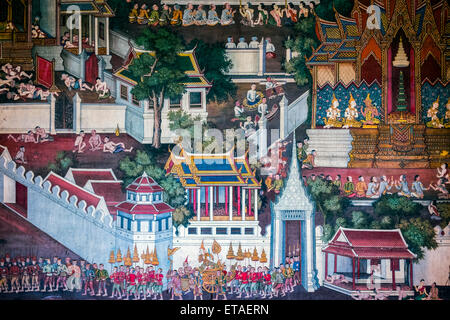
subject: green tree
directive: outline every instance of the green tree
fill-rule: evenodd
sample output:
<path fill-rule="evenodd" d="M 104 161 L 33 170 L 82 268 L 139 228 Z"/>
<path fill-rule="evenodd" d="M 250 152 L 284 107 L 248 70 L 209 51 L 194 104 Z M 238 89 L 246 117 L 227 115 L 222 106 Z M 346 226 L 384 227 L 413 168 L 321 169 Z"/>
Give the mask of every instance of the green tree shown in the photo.
<path fill-rule="evenodd" d="M 78 163 L 74 153 L 67 151 L 61 151 L 57 153 L 57 154 L 54 162 L 50 162 L 47 167 L 48 168 L 43 168 L 39 170 L 37 170 L 37 174 L 45 176 L 49 171 L 52 171 L 60 175 L 64 175 L 70 167 L 76 167 Z"/>
<path fill-rule="evenodd" d="M 420 212 L 423 207 L 419 204 L 414 202 L 409 198 L 400 196 L 396 194 L 391 195 L 384 195 L 373 204 L 374 208 L 374 212 L 379 221 L 385 216 L 391 217 L 392 221 L 391 225 L 395 225 L 399 223 L 401 219 L 406 219 L 420 216 Z"/>
<path fill-rule="evenodd" d="M 152 146 L 158 149 L 161 145 L 161 112 L 165 99 L 179 97 L 184 91 L 184 87 L 183 83 L 187 78 L 184 72 L 187 66 L 185 60 L 178 54 L 186 50 L 181 39 L 178 35 L 166 28 L 160 28 L 153 30 L 147 29 L 137 38 L 136 43 L 153 53 L 142 54 L 133 61 L 129 69 L 135 78 L 140 79 L 137 84 L 131 91 L 139 100 L 143 100 L 148 99 L 152 106 L 154 114 L 154 120 L 153 139 Z"/>
<path fill-rule="evenodd" d="M 214 100 L 217 102 L 227 101 L 228 99 L 236 94 L 237 88 L 235 84 L 231 81 L 231 77 L 226 74 L 232 67 L 232 62 L 227 56 L 223 44 L 219 43 L 214 43 L 212 44 L 206 43 L 202 40 L 195 39 L 188 44 L 188 49 L 191 49 L 195 47 L 196 57 L 200 68 L 207 80 L 213 84 L 207 95 L 208 101 Z"/>
<path fill-rule="evenodd" d="M 190 210 L 183 206 L 175 209 L 172 216 L 173 220 L 174 227 L 176 228 L 176 234 L 178 234 L 178 228 L 181 224 L 182 225 L 186 228 L 189 224 L 189 220 L 193 217 L 194 217 L 194 213 Z"/>
<path fill-rule="evenodd" d="M 308 189 L 320 211 L 321 211 L 324 216 L 325 224 L 331 223 L 333 219 L 337 216 L 341 217 L 349 205 L 349 200 L 339 195 L 339 191 L 335 185 L 328 181 L 321 179 L 317 179 L 313 181 L 311 180 L 308 181 Z"/>
<path fill-rule="evenodd" d="M 400 223 L 397 227 L 401 230 L 402 234 L 406 241 L 410 250 L 417 255 L 418 261 L 424 257 L 424 248 L 430 249 L 434 249 L 438 247 L 435 237 L 435 232 L 430 222 L 426 220 L 419 218 L 413 218 L 409 220 L 402 219 Z"/>
<path fill-rule="evenodd" d="M 360 211 L 353 211 L 352 214 L 351 225 L 352 223 L 353 228 L 359 229 L 363 229 L 367 228 L 370 224 L 370 220 L 367 213 Z"/>
<path fill-rule="evenodd" d="M 119 168 L 123 174 L 124 187 L 133 182 L 136 178 L 142 175 L 144 171 L 158 183 L 165 190 L 164 197 L 164 201 L 175 208 L 185 205 L 185 190 L 179 181 L 177 180 L 171 175 L 166 176 L 165 171 L 157 165 L 153 155 L 149 152 L 138 150 L 134 159 L 127 157 L 119 162 Z"/>
<path fill-rule="evenodd" d="M 321 18 L 330 21 L 335 21 L 335 13 L 334 8 L 340 14 L 344 16 L 350 16 L 352 9 L 354 5 L 354 1 L 350 0 L 321 0 L 319 5 L 316 8 L 316 14 Z"/>
<path fill-rule="evenodd" d="M 442 220 L 441 220 L 439 224 L 442 229 L 444 229 L 450 222 L 450 204 L 448 203 L 439 203 L 438 205 L 437 203 L 438 211 L 439 213 Z"/>

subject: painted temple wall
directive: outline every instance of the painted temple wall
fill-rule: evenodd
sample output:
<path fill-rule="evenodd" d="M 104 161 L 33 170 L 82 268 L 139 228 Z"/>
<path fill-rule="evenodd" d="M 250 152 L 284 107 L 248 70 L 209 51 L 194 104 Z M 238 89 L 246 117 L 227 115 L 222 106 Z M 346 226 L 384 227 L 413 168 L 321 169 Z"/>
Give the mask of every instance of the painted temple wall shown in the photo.
<path fill-rule="evenodd" d="M 81 120 L 80 129 L 86 131 L 84 132 L 89 132 L 93 129 L 100 133 L 111 133 L 115 132 L 118 126 L 121 133 L 126 133 L 125 124 L 126 106 L 117 104 L 81 104 Z"/>
<path fill-rule="evenodd" d="M 215 239 L 221 247 L 221 252 L 214 256 L 216 262 L 218 258 L 228 266 L 237 262 L 235 259 L 229 261 L 226 257 L 231 242 L 233 248 L 234 254 L 237 254 L 239 243 L 241 244 L 242 251 L 250 250 L 252 254 L 255 246 L 260 257 L 263 248 L 267 258 L 267 263 L 263 264 L 247 260 L 240 261 L 239 264 L 262 266 L 264 265 L 269 266 L 270 261 L 271 229 L 270 225 L 266 227 L 266 231 L 264 236 L 261 235 L 261 229 L 258 225 L 258 221 L 192 221 L 186 229 L 183 225 L 178 228 L 178 236 L 174 228 L 173 239 L 173 246 L 182 248 L 174 255 L 173 264 L 174 268 L 181 267 L 187 256 L 191 266 L 200 265 L 198 257 L 202 240 L 206 249 L 211 251 L 212 244 Z M 223 228 L 238 227 L 244 228 L 253 227 L 255 231 L 254 235 L 245 235 L 243 231 L 241 235 L 221 235 L 215 234 L 215 227 Z M 212 227 L 213 231 L 211 235 L 201 235 L 198 229 L 198 235 L 188 235 L 188 228 Z"/>
<path fill-rule="evenodd" d="M 52 127 L 52 104 L 44 101 L 40 103 L 9 103 L 0 104 L 0 133 L 25 133 L 29 130 L 39 126 L 47 131 L 50 131 Z"/>
<path fill-rule="evenodd" d="M 436 235 L 436 240 L 438 244 L 437 248 L 433 250 L 426 249 L 424 258 L 414 265 L 414 284 L 418 285 L 421 279 L 424 279 L 426 284 L 429 285 L 434 282 L 439 286 L 445 285 L 449 275 L 450 257 L 450 224 L 443 230 L 439 226 L 435 227 Z M 442 235 L 440 231 L 444 231 L 444 235 Z"/>

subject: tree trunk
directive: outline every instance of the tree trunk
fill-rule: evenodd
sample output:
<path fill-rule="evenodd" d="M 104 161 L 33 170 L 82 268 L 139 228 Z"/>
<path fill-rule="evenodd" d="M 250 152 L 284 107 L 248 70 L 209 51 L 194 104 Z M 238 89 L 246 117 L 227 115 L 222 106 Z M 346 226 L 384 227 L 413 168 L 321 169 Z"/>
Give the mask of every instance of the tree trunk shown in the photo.
<path fill-rule="evenodd" d="M 153 141 L 152 146 L 158 150 L 161 146 L 161 110 L 160 103 L 158 103 L 158 100 L 156 96 L 153 98 L 154 120 Z"/>

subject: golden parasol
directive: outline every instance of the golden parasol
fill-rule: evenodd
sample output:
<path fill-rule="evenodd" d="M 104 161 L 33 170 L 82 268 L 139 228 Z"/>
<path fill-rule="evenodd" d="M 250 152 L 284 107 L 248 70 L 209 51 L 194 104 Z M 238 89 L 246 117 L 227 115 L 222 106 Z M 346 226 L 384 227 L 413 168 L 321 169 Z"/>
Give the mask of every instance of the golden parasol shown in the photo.
<path fill-rule="evenodd" d="M 125 258 L 124 259 L 124 265 L 129 267 L 130 265 L 131 267 L 132 263 L 131 255 L 129 247 L 128 246 L 127 253 L 127 254 Z"/>
<path fill-rule="evenodd" d="M 152 255 L 152 264 L 155 266 L 159 265 L 159 261 L 158 261 L 156 248 L 155 248 Z"/>
<path fill-rule="evenodd" d="M 259 261 L 259 258 L 258 253 L 256 248 L 255 246 L 252 257 L 251 258 L 252 261 Z"/>
<path fill-rule="evenodd" d="M 133 255 L 133 260 L 132 258 L 133 263 L 139 263 L 140 259 L 137 248 L 136 243 L 135 245 Z"/>
<path fill-rule="evenodd" d="M 234 259 L 235 257 L 234 252 L 232 246 L 232 245 L 231 241 L 229 247 L 228 252 L 226 258 L 230 260 Z"/>
<path fill-rule="evenodd" d="M 264 249 L 263 248 L 261 255 L 260 260 L 259 258 L 260 263 L 265 264 L 263 263 L 267 263 L 267 259 L 266 254 Z"/>
<path fill-rule="evenodd" d="M 214 239 L 212 246 L 212 252 L 217 255 L 218 254 L 221 252 L 221 247 L 219 243 L 215 240 Z"/>
<path fill-rule="evenodd" d="M 116 258 L 116 262 L 118 263 L 122 262 L 122 257 L 120 249 L 118 249 Z"/>
<path fill-rule="evenodd" d="M 239 243 L 237 254 L 236 254 L 235 258 L 237 261 L 241 261 L 244 260 L 244 255 L 242 251 L 241 244 Z"/>
<path fill-rule="evenodd" d="M 110 254 L 110 257 L 108 262 L 111 264 L 114 264 L 116 262 L 115 257 L 114 250 L 112 250 Z"/>
<path fill-rule="evenodd" d="M 148 246 L 147 244 L 146 251 L 146 252 L 141 255 L 141 258 L 144 259 L 144 264 L 151 264 L 150 255 Z"/>

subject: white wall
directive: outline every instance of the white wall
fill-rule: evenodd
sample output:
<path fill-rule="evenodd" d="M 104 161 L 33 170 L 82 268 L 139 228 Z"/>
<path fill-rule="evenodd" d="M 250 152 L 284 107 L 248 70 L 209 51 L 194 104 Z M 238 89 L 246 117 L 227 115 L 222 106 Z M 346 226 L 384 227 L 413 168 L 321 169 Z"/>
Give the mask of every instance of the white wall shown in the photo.
<path fill-rule="evenodd" d="M 118 125 L 121 134 L 126 132 L 125 126 L 126 106 L 117 104 L 81 104 L 81 122 L 80 126 L 81 130 L 88 132 L 93 129 L 100 133 L 110 133 L 115 131 Z"/>
<path fill-rule="evenodd" d="M 39 126 L 50 132 L 52 122 L 51 115 L 51 104 L 47 102 L 40 103 L 20 103 L 0 104 L 0 133 L 25 133 L 29 130 Z"/>
<path fill-rule="evenodd" d="M 110 31 L 110 51 L 115 54 L 123 58 L 125 58 L 129 50 L 129 38 L 126 36 L 116 31 Z"/>
<path fill-rule="evenodd" d="M 259 49 L 226 49 L 226 54 L 232 62 L 232 66 L 228 74 L 233 75 L 245 74 L 246 75 L 257 75 L 260 69 Z"/>
<path fill-rule="evenodd" d="M 437 285 L 445 285 L 449 275 L 450 261 L 450 224 L 443 230 L 445 235 L 441 235 L 442 230 L 438 225 L 435 229 L 436 233 L 436 240 L 439 246 L 434 250 L 425 250 L 425 257 L 413 266 L 414 279 L 413 280 L 415 285 L 419 284 L 421 279 L 425 280 L 426 285 L 431 285 L 432 282 L 436 282 Z"/>

